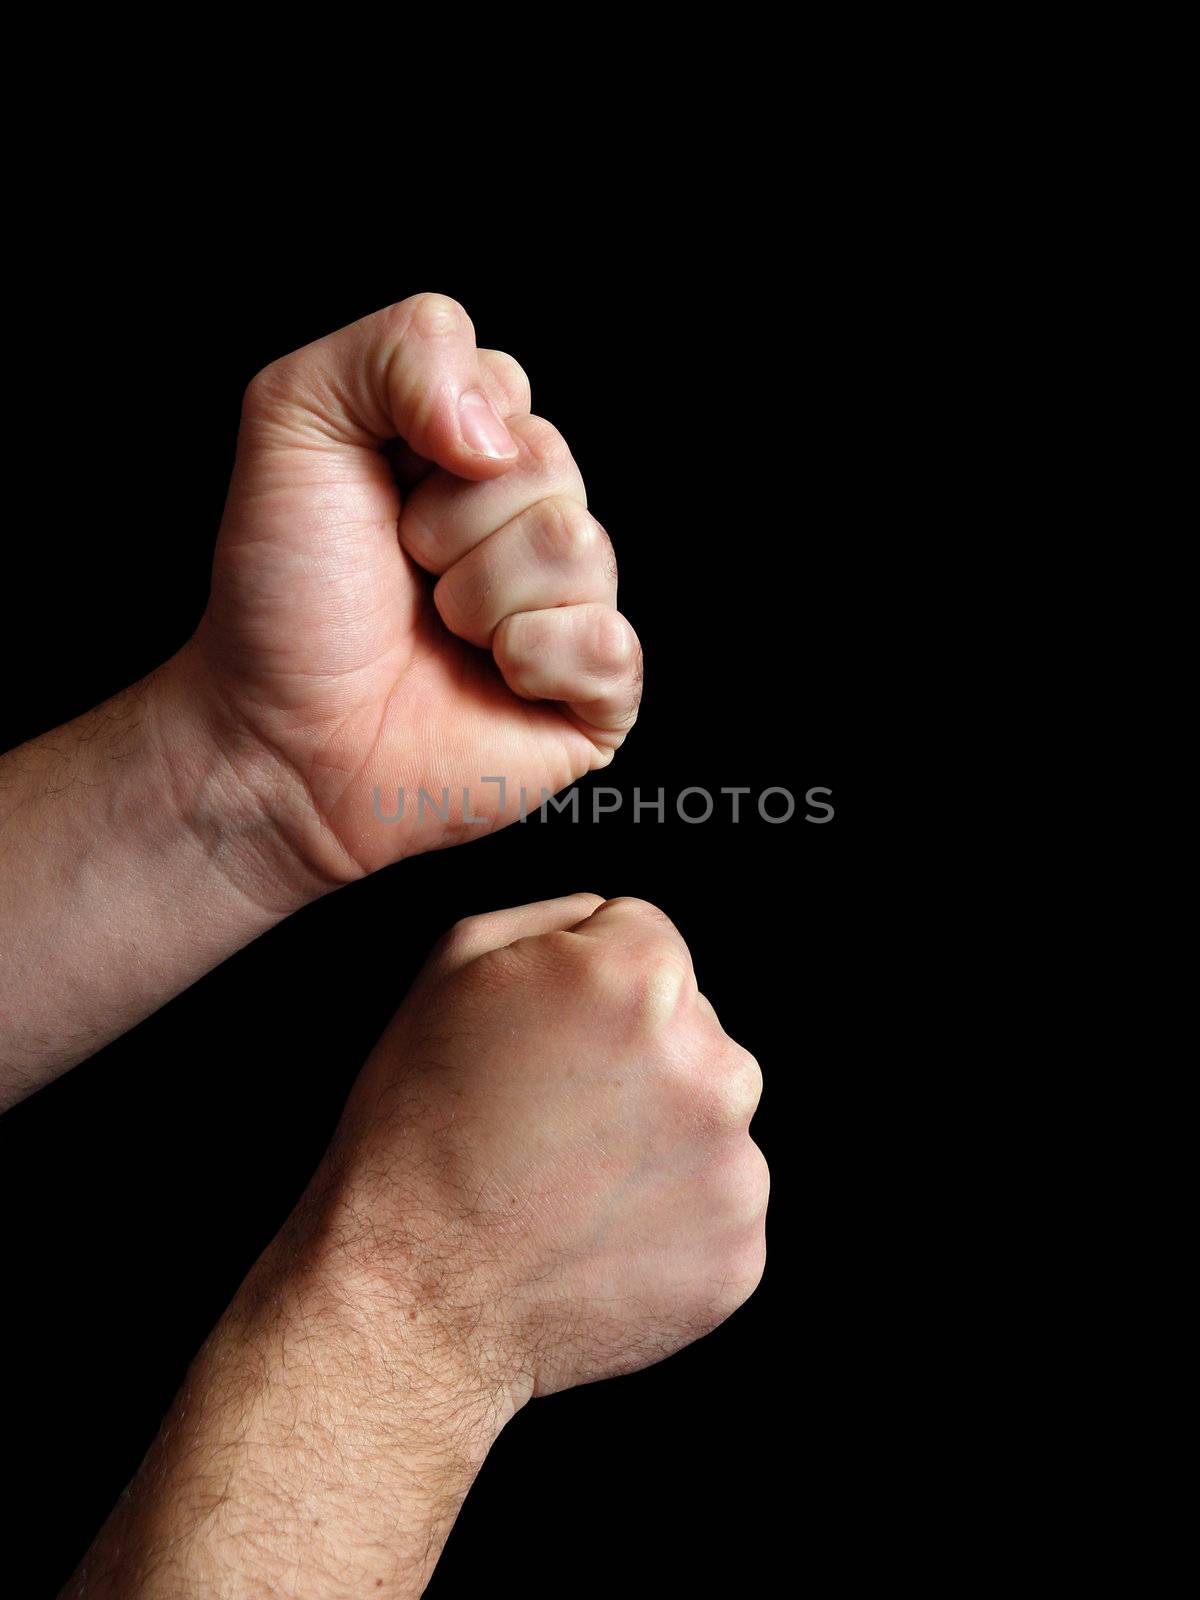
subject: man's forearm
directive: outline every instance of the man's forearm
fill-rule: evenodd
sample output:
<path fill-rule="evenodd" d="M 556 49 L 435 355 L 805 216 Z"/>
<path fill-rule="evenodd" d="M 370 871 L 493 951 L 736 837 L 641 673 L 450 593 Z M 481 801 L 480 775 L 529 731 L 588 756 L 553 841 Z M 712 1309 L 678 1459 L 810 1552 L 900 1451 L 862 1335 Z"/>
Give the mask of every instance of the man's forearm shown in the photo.
<path fill-rule="evenodd" d="M 402 1598 L 422 1594 L 463 1500 L 492 1443 L 514 1409 L 509 1390 L 474 1377 L 423 1295 L 295 1262 L 282 1238 L 264 1256 L 203 1349 L 146 1460 L 65 1592 L 63 1600 L 177 1600 L 210 1595 L 236 1600 L 287 1594 L 299 1600 L 338 1600 L 381 1592 Z"/>
<path fill-rule="evenodd" d="M 195 693 L 184 652 L 154 674 L 84 716 L 0 758 L 0 1111 L 98 1049 L 331 883 L 299 862 L 290 840 L 316 824 L 298 813 L 311 808 L 301 781 L 262 751 L 245 748 Z M 296 815 L 296 830 L 280 826 L 290 812 Z"/>

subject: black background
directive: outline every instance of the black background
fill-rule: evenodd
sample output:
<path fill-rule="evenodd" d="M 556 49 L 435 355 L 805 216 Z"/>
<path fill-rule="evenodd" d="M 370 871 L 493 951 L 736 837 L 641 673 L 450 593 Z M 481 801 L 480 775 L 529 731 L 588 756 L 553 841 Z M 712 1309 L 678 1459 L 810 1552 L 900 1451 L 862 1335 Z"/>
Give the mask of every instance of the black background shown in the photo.
<path fill-rule="evenodd" d="M 503 1435 L 466 1504 L 428 1593 L 466 1594 L 497 1580 L 523 1595 L 773 1592 L 777 1567 L 837 1575 L 838 1586 L 876 1575 L 933 1513 L 903 1498 L 919 1453 L 919 1401 L 902 1370 L 916 1277 L 897 1187 L 921 1187 L 892 1152 L 899 1121 L 914 1109 L 889 1046 L 893 969 L 909 910 L 892 892 L 890 810 L 909 706 L 898 686 L 909 648 L 912 543 L 897 519 L 929 445 L 914 414 L 915 330 L 895 231 L 849 205 L 798 240 L 789 210 L 729 205 L 579 226 L 553 214 L 533 229 L 512 215 L 478 233 L 361 221 L 327 193 L 286 204 L 265 190 L 235 215 L 166 202 L 148 189 L 106 201 L 102 228 L 60 224 L 26 241 L 26 325 L 12 330 L 8 381 L 21 395 L 17 474 L 33 495 L 12 534 L 20 559 L 3 599 L 6 746 L 71 717 L 150 670 L 183 642 L 201 613 L 246 381 L 268 360 L 410 292 L 435 288 L 464 302 L 483 344 L 510 350 L 531 375 L 535 408 L 567 436 L 621 562 L 621 601 L 646 649 L 644 714 L 611 770 L 584 781 L 619 786 L 626 809 L 593 827 L 554 817 L 392 868 L 307 908 L 0 1122 L 0 1213 L 6 1220 L 4 1354 L 8 1453 L 24 1467 L 11 1491 L 9 1557 L 32 1572 L 28 1593 L 53 1593 L 77 1561 L 144 1453 L 192 1355 L 308 1180 L 355 1074 L 438 933 L 460 915 L 580 889 L 650 898 L 673 916 L 727 1030 L 760 1058 L 767 1088 L 752 1131 L 773 1166 L 768 1270 L 757 1296 L 708 1338 L 648 1372 L 535 1402 Z M 670 813 L 679 788 L 750 785 L 744 821 L 688 826 Z M 789 823 L 761 822 L 752 796 L 773 785 L 797 796 Z M 636 787 L 668 791 L 668 821 L 630 821 Z M 805 790 L 831 788 L 834 821 L 806 824 Z"/>

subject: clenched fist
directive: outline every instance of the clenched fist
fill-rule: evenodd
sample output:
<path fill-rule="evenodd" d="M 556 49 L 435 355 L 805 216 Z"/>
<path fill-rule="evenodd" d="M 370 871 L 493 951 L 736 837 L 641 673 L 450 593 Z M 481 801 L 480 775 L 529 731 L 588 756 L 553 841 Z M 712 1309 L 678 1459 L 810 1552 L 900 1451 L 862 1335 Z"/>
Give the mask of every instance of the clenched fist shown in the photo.
<path fill-rule="evenodd" d="M 308 1209 L 321 1217 L 319 1233 L 365 1273 L 355 1296 L 375 1301 L 453 1385 L 503 1390 L 515 1407 L 530 1397 L 649 1365 L 710 1330 L 750 1296 L 763 1271 L 769 1170 L 747 1131 L 761 1092 L 761 1074 L 753 1056 L 729 1038 L 697 987 L 687 947 L 667 917 L 644 901 L 577 895 L 468 919 L 444 937 L 359 1079 Z"/>
<path fill-rule="evenodd" d="M 229 763 L 228 780 L 261 801 L 274 844 L 323 881 L 339 883 L 413 852 L 452 844 L 515 818 L 520 786 L 538 801 L 610 760 L 636 717 L 641 682 L 641 647 L 616 605 L 616 568 L 608 536 L 587 510 L 583 480 L 560 434 L 531 412 L 528 380 L 511 356 L 476 348 L 472 324 L 462 306 L 441 295 L 420 293 L 273 363 L 255 377 L 245 396 L 236 464 L 216 551 L 211 601 L 195 636 L 171 664 L 183 695 L 195 699 Z M 482 779 L 506 779 L 505 814 L 500 813 L 500 786 Z M 417 809 L 422 788 L 434 804 Z"/>
<path fill-rule="evenodd" d="M 588 511 L 581 475 L 557 430 L 531 413 L 528 380 L 511 356 L 476 348 L 471 320 L 453 299 L 422 293 L 267 365 L 246 390 L 236 461 L 217 543 L 209 601 L 195 633 L 167 662 L 96 709 L 0 758 L 0 1109 L 96 1050 L 230 954 L 315 898 L 384 864 L 502 827 L 612 757 L 638 714 L 641 646 L 616 607 L 616 570 L 608 535 Z"/>
<path fill-rule="evenodd" d="M 712 1329 L 749 1296 L 763 1272 L 768 1169 L 747 1131 L 762 1085 L 755 1060 L 727 1036 L 696 985 L 687 949 L 667 917 L 643 901 L 578 895 L 468 919 L 444 937 L 360 1076 L 326 1158 L 301 1202 L 250 1274 L 195 1361 L 162 1433 L 66 1592 L 86 1600 L 284 1593 L 321 1600 L 376 1594 L 420 1596 L 472 1481 L 502 1429 L 531 1397 L 650 1365 Z"/>

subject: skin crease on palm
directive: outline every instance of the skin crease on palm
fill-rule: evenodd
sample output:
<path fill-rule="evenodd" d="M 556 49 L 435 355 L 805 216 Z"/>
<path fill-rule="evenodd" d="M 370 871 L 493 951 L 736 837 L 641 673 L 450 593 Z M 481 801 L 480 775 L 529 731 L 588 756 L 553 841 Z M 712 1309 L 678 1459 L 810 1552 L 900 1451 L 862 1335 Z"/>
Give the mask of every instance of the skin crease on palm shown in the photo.
<path fill-rule="evenodd" d="M 448 1343 L 506 1391 L 506 1413 L 532 1396 L 646 1366 L 707 1332 L 748 1298 L 764 1269 L 767 1163 L 747 1131 L 762 1089 L 755 1058 L 727 1036 L 697 984 L 687 947 L 667 916 L 642 900 L 581 894 L 468 919 L 445 935 L 360 1077 L 322 1172 L 314 1180 L 322 1231 L 353 1242 L 347 1251 L 386 1286 L 381 1297 L 448 1332 Z"/>
<path fill-rule="evenodd" d="M 461 821 L 461 790 L 470 790 L 471 813 L 495 824 L 515 819 L 518 788 L 524 785 L 533 803 L 610 761 L 635 719 L 641 684 L 641 650 L 633 629 L 616 609 L 616 567 L 607 533 L 587 511 L 583 479 L 557 429 L 530 413 L 530 386 L 517 362 L 501 352 L 476 350 L 470 318 L 453 299 L 418 294 L 270 365 L 250 385 L 244 402 L 238 453 L 217 547 L 210 604 L 196 634 L 173 663 L 210 711 L 223 746 L 240 762 L 250 746 L 300 783 L 313 811 L 295 824 L 297 855 L 328 879 L 342 882 L 412 853 L 479 836 L 482 827 Z M 465 393 L 472 422 L 483 417 L 487 454 L 465 444 L 457 401 Z M 437 801 L 445 788 L 453 799 L 449 823 L 415 810 L 421 787 Z M 382 825 L 375 806 L 391 816 L 400 789 L 409 797 L 401 823 Z M 499 774 L 507 780 L 506 814 L 498 819 L 499 787 L 480 780 Z"/>

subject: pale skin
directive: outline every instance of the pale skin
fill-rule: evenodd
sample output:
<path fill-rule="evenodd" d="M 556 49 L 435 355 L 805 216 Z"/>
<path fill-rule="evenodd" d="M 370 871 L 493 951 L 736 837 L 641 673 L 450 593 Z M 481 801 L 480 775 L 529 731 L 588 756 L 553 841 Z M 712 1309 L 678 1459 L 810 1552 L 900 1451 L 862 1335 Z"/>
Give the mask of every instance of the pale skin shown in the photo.
<path fill-rule="evenodd" d="M 513 792 L 551 793 L 611 761 L 638 714 L 642 651 L 616 604 L 616 563 L 565 443 L 530 410 L 528 381 L 510 356 L 477 348 L 466 311 L 441 295 L 419 295 L 271 364 L 246 391 L 236 465 L 215 554 L 211 600 L 195 635 L 154 674 L 88 715 L 0 759 L 0 1111 L 87 1056 L 307 901 L 416 852 L 450 846 L 516 819 Z M 647 1366 L 711 1329 L 750 1295 L 762 1272 L 768 1171 L 747 1130 L 762 1087 L 757 1063 L 723 1032 L 672 923 L 645 902 L 581 894 L 466 920 L 442 940 L 360 1076 L 330 1150 L 301 1201 L 204 1346 L 148 1458 L 69 1586 L 74 1597 L 420 1595 L 469 1486 L 498 1432 L 532 1397 Z M 381 825 L 373 796 L 467 787 L 480 825 L 410 808 L 401 823 Z M 485 776 L 507 777 L 508 809 Z"/>
<path fill-rule="evenodd" d="M 634 630 L 616 609 L 616 568 L 607 534 L 589 513 L 581 475 L 556 428 L 531 413 L 529 384 L 517 362 L 502 352 L 477 349 L 468 313 L 448 297 L 422 293 L 268 365 L 247 388 L 235 467 L 217 544 L 210 602 L 195 635 L 154 674 L 90 714 L 0 758 L 0 1109 L 77 1063 L 308 900 L 413 853 L 454 844 L 516 819 L 520 787 L 537 799 L 610 762 L 637 715 L 642 655 Z M 447 821 L 410 804 L 421 788 L 455 800 Z M 403 822 L 384 825 L 402 788 L 411 799 Z M 473 823 L 462 821 L 462 788 L 471 794 Z M 498 787 L 481 779 L 506 777 L 506 811 Z"/>
<path fill-rule="evenodd" d="M 65 1593 L 77 1599 L 221 1594 L 229 1600 L 281 1594 L 315 1600 L 362 1594 L 421 1595 L 470 1484 L 500 1431 L 531 1398 L 651 1365 L 709 1331 L 747 1299 L 763 1273 L 769 1173 L 748 1129 L 762 1086 L 757 1062 L 724 1033 L 711 1006 L 698 992 L 687 948 L 665 915 L 643 901 L 581 894 L 468 919 L 443 939 L 358 1080 L 329 1153 L 292 1217 L 254 1270 L 201 1353 L 148 1458 Z"/>

